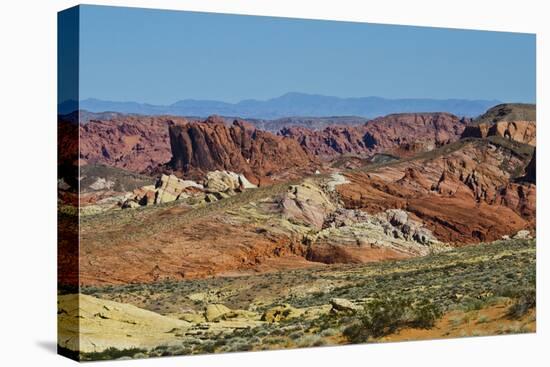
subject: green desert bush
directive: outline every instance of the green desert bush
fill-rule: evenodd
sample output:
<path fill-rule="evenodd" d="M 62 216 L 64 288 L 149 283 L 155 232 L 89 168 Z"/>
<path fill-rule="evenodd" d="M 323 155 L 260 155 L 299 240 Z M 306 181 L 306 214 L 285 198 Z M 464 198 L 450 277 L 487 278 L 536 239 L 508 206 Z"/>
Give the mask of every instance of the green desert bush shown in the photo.
<path fill-rule="evenodd" d="M 338 334 L 339 330 L 335 328 L 329 328 L 321 331 L 321 336 L 326 337 L 334 336 Z"/>
<path fill-rule="evenodd" d="M 489 321 L 489 317 L 485 315 L 481 315 L 483 316 L 479 316 L 477 320 L 477 324 L 481 324 L 486 323 Z"/>
<path fill-rule="evenodd" d="M 355 343 L 367 342 L 370 338 L 379 338 L 397 331 L 397 330 L 406 327 L 430 329 L 435 323 L 441 316 L 443 312 L 434 304 L 428 301 L 414 302 L 410 299 L 404 298 L 389 299 L 385 298 L 374 300 L 365 305 L 363 311 L 359 313 L 359 319 L 343 330 L 343 334 L 350 342 Z"/>
<path fill-rule="evenodd" d="M 410 325 L 416 328 L 429 329 L 433 327 L 438 319 L 442 317 L 442 312 L 440 308 L 434 304 L 428 301 L 424 300 L 418 304 L 412 306 L 413 316 Z"/>
<path fill-rule="evenodd" d="M 463 300 L 462 304 L 462 308 L 465 312 L 478 311 L 482 309 L 485 305 L 484 301 L 480 299 L 472 298 L 468 297 Z"/>
<path fill-rule="evenodd" d="M 87 360 L 91 361 L 98 360 L 107 360 L 118 359 L 124 357 L 132 357 L 139 353 L 146 353 L 146 350 L 138 348 L 119 349 L 111 347 L 99 352 L 81 353 L 82 360 Z"/>
<path fill-rule="evenodd" d="M 300 347 L 304 347 L 319 346 L 323 345 L 324 343 L 322 339 L 319 335 L 305 335 L 297 341 L 297 345 Z"/>
<path fill-rule="evenodd" d="M 536 307 L 536 293 L 535 289 L 529 289 L 522 292 L 516 299 L 514 303 L 510 307 L 507 312 L 507 316 L 512 319 L 516 319 L 520 318 L 526 314 L 532 309 Z"/>
<path fill-rule="evenodd" d="M 289 338 L 293 339 L 293 340 L 301 338 L 304 334 L 304 332 L 300 330 L 298 330 L 289 334 Z"/>

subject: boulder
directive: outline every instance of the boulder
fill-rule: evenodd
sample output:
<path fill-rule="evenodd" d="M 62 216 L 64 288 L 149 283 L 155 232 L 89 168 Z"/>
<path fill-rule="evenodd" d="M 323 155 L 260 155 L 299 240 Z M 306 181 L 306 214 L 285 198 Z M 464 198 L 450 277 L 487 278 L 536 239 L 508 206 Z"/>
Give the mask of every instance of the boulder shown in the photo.
<path fill-rule="evenodd" d="M 243 175 L 235 173 L 230 171 L 225 171 L 218 170 L 214 171 L 208 172 L 206 178 L 204 182 L 204 186 L 208 192 L 225 192 L 231 190 L 240 190 L 244 189 L 255 188 L 256 186 L 249 182 Z"/>
<path fill-rule="evenodd" d="M 333 298 L 329 301 L 332 307 L 331 311 L 334 312 L 355 312 L 361 309 L 362 308 L 356 305 L 352 302 L 346 299 L 342 298 Z"/>
<path fill-rule="evenodd" d="M 114 182 L 101 177 L 98 177 L 95 182 L 89 185 L 89 188 L 93 190 L 99 191 L 100 190 L 111 190 L 115 186 Z"/>
<path fill-rule="evenodd" d="M 389 209 L 391 210 L 387 210 L 387 217 L 389 222 L 394 226 L 402 226 L 408 223 L 408 216 L 407 212 L 404 211 L 399 209 Z"/>
<path fill-rule="evenodd" d="M 58 311 L 58 333 L 60 346 L 74 351 L 87 352 L 101 352 L 109 348 L 125 349 L 136 348 L 150 349 L 160 345 L 168 345 L 181 343 L 181 338 L 177 338 L 173 330 L 187 330 L 190 326 L 189 322 L 168 317 L 128 304 L 96 298 L 88 295 L 78 294 L 59 295 L 57 303 Z"/>
<path fill-rule="evenodd" d="M 204 202 L 211 203 L 217 201 L 218 201 L 218 197 L 214 194 L 212 193 L 208 193 L 207 195 L 206 193 L 204 200 L 206 201 Z"/>
<path fill-rule="evenodd" d="M 154 205 L 154 202 L 156 194 L 156 190 L 154 185 L 148 185 L 134 190 L 133 192 L 134 196 L 134 200 L 140 204 L 142 206 Z"/>
<path fill-rule="evenodd" d="M 232 311 L 232 310 L 222 304 L 210 304 L 206 306 L 205 312 L 205 316 L 206 320 L 210 322 L 220 318 L 223 315 Z"/>
<path fill-rule="evenodd" d="M 257 320 L 259 319 L 259 315 L 255 312 L 246 310 L 230 310 L 230 311 L 223 314 L 218 317 L 213 319 L 212 321 L 220 321 L 218 320 L 230 321 L 241 320 L 239 321 L 253 320 Z"/>
<path fill-rule="evenodd" d="M 516 239 L 531 239 L 532 237 L 529 230 L 520 230 L 511 238 Z"/>
<path fill-rule="evenodd" d="M 200 314 L 194 313 L 188 312 L 190 313 L 184 313 L 180 315 L 179 314 L 179 319 L 188 322 L 195 324 L 197 324 L 202 323 L 206 321 L 205 316 Z"/>
<path fill-rule="evenodd" d="M 279 208 L 285 218 L 293 222 L 298 222 L 317 229 L 321 229 L 325 221 L 325 217 L 336 209 L 336 207 L 322 189 L 310 181 L 306 180 L 301 185 L 290 185 L 286 194 L 279 200 Z"/>
<path fill-rule="evenodd" d="M 140 207 L 140 204 L 134 200 L 130 199 L 128 199 L 122 204 L 121 208 L 124 209 L 132 209 Z"/>
<path fill-rule="evenodd" d="M 198 188 L 202 189 L 202 185 L 190 180 L 183 180 L 178 178 L 174 175 L 163 175 L 157 180 L 156 189 L 155 204 L 165 203 L 177 200 L 182 196 L 188 196 L 183 192 L 188 188 Z"/>
<path fill-rule="evenodd" d="M 299 309 L 297 309 L 287 304 L 282 305 L 273 307 L 265 311 L 261 318 L 262 321 L 265 321 L 270 323 L 277 322 L 285 320 L 299 316 L 302 314 Z"/>

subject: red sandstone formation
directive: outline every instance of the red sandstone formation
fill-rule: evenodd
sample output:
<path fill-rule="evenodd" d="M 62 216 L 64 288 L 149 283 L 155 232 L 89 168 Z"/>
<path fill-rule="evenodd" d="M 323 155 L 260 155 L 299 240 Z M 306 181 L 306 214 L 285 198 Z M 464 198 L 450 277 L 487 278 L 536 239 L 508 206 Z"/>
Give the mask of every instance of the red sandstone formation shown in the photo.
<path fill-rule="evenodd" d="M 317 164 L 315 158 L 309 154 L 294 140 L 287 137 L 278 136 L 268 132 L 256 129 L 251 124 L 241 121 L 235 121 L 229 128 L 221 118 L 211 117 L 203 122 L 196 122 L 169 126 L 170 141 L 172 152 L 172 158 L 168 166 L 175 171 L 184 176 L 193 178 L 203 176 L 207 171 L 222 170 L 227 170 L 243 174 L 254 184 L 268 182 L 272 180 L 287 179 L 292 177 L 294 173 L 298 175 L 312 173 Z"/>
<path fill-rule="evenodd" d="M 484 138 L 492 136 L 497 136 L 534 146 L 536 145 L 536 121 L 500 121 L 493 124 L 483 123 L 467 126 L 462 135 L 462 137 L 467 137 Z"/>
<path fill-rule="evenodd" d="M 335 185 L 339 198 L 329 199 L 335 193 L 321 192 L 309 184 L 298 188 L 284 184 L 254 189 L 203 207 L 194 208 L 184 203 L 134 212 L 130 222 L 125 211 L 108 216 L 92 216 L 80 227 L 81 265 L 80 280 L 82 284 L 110 284 L 175 280 L 216 276 L 228 276 L 299 268 L 338 263 L 359 263 L 407 257 L 414 255 L 369 243 L 369 234 L 356 244 L 346 245 L 346 231 L 326 241 L 317 240 L 308 245 L 307 232 L 297 232 L 296 228 L 310 222 L 310 231 L 316 232 L 336 208 L 357 209 L 374 216 L 389 209 L 404 209 L 411 219 L 429 229 L 437 240 L 457 246 L 495 240 L 525 229 L 533 230 L 535 225 L 535 185 L 515 178 L 519 167 L 526 167 L 531 155 L 519 150 L 528 146 L 506 141 L 468 139 L 444 146 L 432 152 L 423 153 L 412 159 L 376 168 L 343 173 L 350 182 Z M 61 272 L 68 282 L 75 277 L 61 268 Z"/>
<path fill-rule="evenodd" d="M 186 119 L 173 117 L 157 116 L 152 117 L 146 116 L 138 116 L 125 115 L 112 119 L 103 121 L 93 120 L 86 124 L 80 126 L 80 158 L 86 162 L 94 164 L 98 163 L 135 172 L 142 172 L 153 169 L 169 160 L 171 156 L 168 134 L 168 127 L 176 123 L 185 123 Z"/>
<path fill-rule="evenodd" d="M 522 143 L 536 146 L 536 106 L 533 104 L 501 104 L 490 109 L 474 121 L 467 127 L 462 135 L 464 137 L 487 138 L 485 137 L 497 136 Z"/>
<path fill-rule="evenodd" d="M 83 163 L 103 164 L 135 172 L 155 172 L 172 158 L 171 164 L 159 170 L 170 168 L 192 177 L 213 169 L 241 170 L 253 181 L 263 180 L 270 181 L 275 176 L 280 175 L 284 169 L 299 170 L 306 166 L 310 166 L 314 156 L 331 159 L 339 155 L 368 155 L 382 151 L 401 156 L 409 156 L 417 152 L 424 151 L 458 139 L 466 122 L 446 113 L 425 113 L 421 114 L 399 114 L 378 118 L 360 126 L 331 126 L 319 131 L 298 127 L 284 128 L 278 136 L 255 128 L 252 124 L 237 120 L 231 127 L 223 118 L 211 117 L 203 122 L 190 122 L 182 118 L 162 116 L 154 117 L 144 116 L 118 115 L 108 120 L 92 120 L 88 123 L 80 126 L 80 158 Z M 169 127 L 178 125 L 172 128 L 172 136 L 169 136 Z"/>
<path fill-rule="evenodd" d="M 509 148 L 487 141 L 461 141 L 446 149 L 452 150 L 449 154 L 439 155 L 428 153 L 424 159 L 418 159 L 388 166 L 372 171 L 351 173 L 347 174 L 350 184 L 338 186 L 338 190 L 347 208 L 361 209 L 374 213 L 387 209 L 400 208 L 412 213 L 425 223 L 439 240 L 459 244 L 464 244 L 482 241 L 491 241 L 526 228 L 533 229 L 535 225 L 535 186 L 529 183 L 512 183 L 515 167 L 527 165 L 527 159 L 511 152 Z"/>
<path fill-rule="evenodd" d="M 299 127 L 291 127 L 282 129 L 280 134 L 295 139 L 307 150 L 316 155 L 331 158 L 342 154 L 367 155 L 378 152 L 392 152 L 401 156 L 433 149 L 444 144 L 458 140 L 468 121 L 447 113 L 410 113 L 408 114 L 394 114 L 374 119 L 361 126 L 331 126 L 319 131 L 315 131 Z"/>

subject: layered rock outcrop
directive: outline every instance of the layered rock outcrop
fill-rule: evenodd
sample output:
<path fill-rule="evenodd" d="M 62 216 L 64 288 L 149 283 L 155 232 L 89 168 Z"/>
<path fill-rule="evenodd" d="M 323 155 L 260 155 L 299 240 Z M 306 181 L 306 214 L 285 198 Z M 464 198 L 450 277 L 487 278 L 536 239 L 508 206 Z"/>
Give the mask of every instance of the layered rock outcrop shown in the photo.
<path fill-rule="evenodd" d="M 275 135 L 271 133 L 255 129 L 252 125 L 242 121 L 235 121 L 229 128 L 221 118 L 211 117 L 203 122 L 181 124 L 170 126 L 169 131 L 172 156 L 169 164 L 169 168 L 187 177 L 201 177 L 208 171 L 225 170 L 242 173 L 250 181 L 255 184 L 259 184 L 293 176 L 293 174 L 302 175 L 313 170 L 316 165 L 316 160 L 301 147 L 297 142 L 292 139 Z"/>
<path fill-rule="evenodd" d="M 338 186 L 337 188 L 347 208 L 364 210 L 373 214 L 384 210 L 399 208 L 414 214 L 440 241 L 461 244 L 495 240 L 523 229 L 534 227 L 535 207 L 535 187 L 528 183 L 513 183 L 518 167 L 526 167 L 529 157 L 528 153 L 523 155 L 509 147 L 486 141 L 462 141 L 440 149 L 449 151 L 444 155 L 433 153 L 425 158 L 384 167 L 372 171 L 352 173 L 345 175 L 351 183 Z"/>
<path fill-rule="evenodd" d="M 471 137 L 478 138 L 485 138 L 495 136 L 504 138 L 533 146 L 536 146 L 536 109 L 535 105 L 527 104 L 501 104 L 490 109 L 466 127 L 462 135 L 463 138 Z"/>
<path fill-rule="evenodd" d="M 296 140 L 307 150 L 318 156 L 329 158 L 344 154 L 366 155 L 384 151 L 392 151 L 401 155 L 409 155 L 417 152 L 430 150 L 447 143 L 457 141 L 469 120 L 459 118 L 451 114 L 445 113 L 411 113 L 409 114 L 394 114 L 374 119 L 361 126 L 332 126 L 317 131 L 299 127 L 289 127 L 281 130 L 280 134 Z"/>
<path fill-rule="evenodd" d="M 427 150 L 458 138 L 467 121 L 446 113 L 415 113 L 390 115 L 372 120 L 363 125 L 333 125 L 321 130 L 293 127 L 284 128 L 278 135 L 255 128 L 252 124 L 242 121 L 236 121 L 231 124 L 224 118 L 213 116 L 202 122 L 167 116 L 149 116 L 117 115 L 105 120 L 92 120 L 79 127 L 80 147 L 80 158 L 83 163 L 102 164 L 135 172 L 159 174 L 172 170 L 194 179 L 208 171 L 227 170 L 243 173 L 252 183 L 257 184 L 262 180 L 268 182 L 280 176 L 300 176 L 310 171 L 317 163 L 314 157 L 330 159 L 342 154 L 365 155 L 388 150 L 404 155 Z"/>
<path fill-rule="evenodd" d="M 526 168 L 525 175 L 524 177 L 526 181 L 534 183 L 536 182 L 536 149 L 534 150 L 532 158 Z"/>
<path fill-rule="evenodd" d="M 158 116 L 142 116 L 122 115 L 109 120 L 92 120 L 79 128 L 80 144 L 80 158 L 85 162 L 93 164 L 102 164 L 135 172 L 145 172 L 169 161 L 171 153 L 167 128 L 175 123 L 185 123 L 186 119 Z"/>
<path fill-rule="evenodd" d="M 478 138 L 486 138 L 492 136 L 496 136 L 535 146 L 536 144 L 536 121 L 500 121 L 493 124 L 485 123 L 481 123 L 469 126 L 467 126 L 462 135 L 463 138 L 471 137 Z"/>
<path fill-rule="evenodd" d="M 406 211 L 398 209 L 392 209 L 372 215 L 360 210 L 353 210 L 340 208 L 326 217 L 322 230 L 309 237 L 311 245 L 308 249 L 307 258 L 311 260 L 326 263 L 362 263 L 386 259 L 398 259 L 413 256 L 420 256 L 444 250 L 446 247 L 437 240 L 430 230 L 424 227 L 422 223 L 412 218 Z"/>
<path fill-rule="evenodd" d="M 171 331 L 177 329 L 186 329 L 191 326 L 188 322 L 163 316 L 159 314 L 128 304 L 101 299 L 81 294 L 69 294 L 58 296 L 58 340 L 61 347 L 82 352 L 101 352 L 108 348 L 126 349 L 135 348 L 152 348 L 160 344 L 165 345 L 178 343 L 178 338 Z"/>

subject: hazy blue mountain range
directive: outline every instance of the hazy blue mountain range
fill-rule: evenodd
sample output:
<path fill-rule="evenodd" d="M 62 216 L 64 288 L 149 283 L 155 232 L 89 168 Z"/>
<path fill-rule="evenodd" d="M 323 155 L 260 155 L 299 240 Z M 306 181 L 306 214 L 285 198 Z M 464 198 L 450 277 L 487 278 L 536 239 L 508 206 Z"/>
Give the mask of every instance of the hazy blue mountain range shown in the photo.
<path fill-rule="evenodd" d="M 378 97 L 345 98 L 299 93 L 288 93 L 279 97 L 270 99 L 264 101 L 252 99 L 244 100 L 237 103 L 231 103 L 209 100 L 200 100 L 188 99 L 179 101 L 170 105 L 156 105 L 133 102 L 119 102 L 94 99 L 86 99 L 81 102 L 79 108 L 92 112 L 110 112 L 131 113 L 151 115 L 166 114 L 186 116 L 200 116 L 205 117 L 211 115 L 236 116 L 244 118 L 273 119 L 292 116 L 314 117 L 323 116 L 358 116 L 371 118 L 392 113 L 409 112 L 448 112 L 460 116 L 476 117 L 501 101 L 494 100 L 438 99 L 389 99 Z M 75 109 L 75 101 L 66 101 L 59 106 L 59 113 L 69 113 Z"/>

